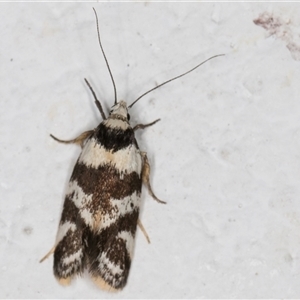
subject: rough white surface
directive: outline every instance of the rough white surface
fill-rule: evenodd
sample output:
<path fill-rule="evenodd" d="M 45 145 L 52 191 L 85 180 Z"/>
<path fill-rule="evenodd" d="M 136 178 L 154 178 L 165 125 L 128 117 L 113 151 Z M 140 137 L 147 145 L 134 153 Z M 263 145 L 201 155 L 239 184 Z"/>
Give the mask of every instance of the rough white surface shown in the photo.
<path fill-rule="evenodd" d="M 0 167 L 0 271 L 1 281 L 0 298 L 180 298 L 184 297 L 249 298 L 300 298 L 300 108 L 299 87 L 300 77 L 298 39 L 300 5 L 296 3 L 152 3 L 147 1 L 139 3 L 0 3 L 1 54 Z M 86 275 L 74 281 L 70 287 L 60 287 L 52 273 L 53 256 L 40 265 L 39 260 L 53 246 L 69 177 L 80 152 L 78 146 L 60 144 L 49 138 L 49 132 L 63 139 L 73 138 L 97 125 L 101 119 L 83 77 L 90 81 L 107 112 L 113 102 L 113 91 L 109 76 L 97 42 L 93 5 L 99 14 L 102 39 L 117 85 L 119 100 L 123 99 L 130 103 L 141 94 L 156 85 L 191 68 L 210 56 L 222 53 L 227 55 L 209 62 L 196 71 L 146 96 L 131 111 L 132 124 L 153 121 L 160 116 L 161 122 L 136 135 L 141 149 L 147 151 L 152 165 L 152 184 L 157 196 L 168 202 L 166 206 L 156 203 L 144 192 L 141 219 L 151 239 L 150 246 L 138 229 L 132 267 L 127 287 L 120 294 L 108 294 L 98 289 Z M 261 16 L 262 27 L 252 22 Z"/>

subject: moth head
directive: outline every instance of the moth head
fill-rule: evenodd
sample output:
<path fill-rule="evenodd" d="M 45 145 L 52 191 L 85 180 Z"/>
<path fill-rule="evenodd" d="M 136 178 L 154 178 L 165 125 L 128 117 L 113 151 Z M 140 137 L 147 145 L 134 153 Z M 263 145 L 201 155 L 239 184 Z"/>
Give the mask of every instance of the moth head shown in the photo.
<path fill-rule="evenodd" d="M 130 117 L 128 113 L 128 110 L 127 105 L 125 101 L 121 101 L 111 107 L 110 115 L 117 115 L 127 119 L 129 122 Z"/>

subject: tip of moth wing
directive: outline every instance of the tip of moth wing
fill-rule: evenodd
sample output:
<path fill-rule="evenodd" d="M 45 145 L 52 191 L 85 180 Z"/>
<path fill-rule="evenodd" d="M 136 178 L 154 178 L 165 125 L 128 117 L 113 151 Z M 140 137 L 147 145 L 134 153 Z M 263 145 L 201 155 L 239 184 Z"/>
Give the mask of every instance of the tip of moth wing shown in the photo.
<path fill-rule="evenodd" d="M 116 293 L 114 292 L 118 292 L 122 289 L 116 289 L 107 283 L 103 278 L 99 277 L 92 277 L 93 280 L 96 285 L 101 289 L 105 291 L 111 292 Z"/>
<path fill-rule="evenodd" d="M 64 286 L 66 286 L 70 285 L 71 281 L 71 277 L 66 277 L 68 278 L 59 278 L 57 279 L 60 284 Z"/>

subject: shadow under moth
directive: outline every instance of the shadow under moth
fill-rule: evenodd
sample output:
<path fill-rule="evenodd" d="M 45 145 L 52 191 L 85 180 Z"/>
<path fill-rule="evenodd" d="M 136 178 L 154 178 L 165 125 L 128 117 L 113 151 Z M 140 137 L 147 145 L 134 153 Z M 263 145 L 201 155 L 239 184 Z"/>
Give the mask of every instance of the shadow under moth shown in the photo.
<path fill-rule="evenodd" d="M 132 127 L 129 122 L 130 117 L 128 111 L 137 101 L 147 94 L 167 83 L 188 74 L 209 60 L 224 54 L 211 57 L 190 70 L 180 75 L 162 83 L 143 94 L 127 107 L 126 101 L 118 101 L 115 83 L 101 43 L 97 14 L 94 8 L 96 20 L 99 45 L 106 63 L 113 84 L 115 98 L 114 103 L 107 118 L 89 82 L 85 80 L 94 97 L 96 105 L 102 117 L 103 121 L 94 129 L 85 132 L 73 140 L 63 141 L 51 135 L 56 141 L 64 143 L 74 143 L 80 145 L 82 150 L 71 176 L 65 198 L 57 235 L 55 245 L 41 261 L 54 253 L 54 275 L 62 285 L 68 285 L 76 275 L 81 275 L 86 269 L 96 284 L 102 289 L 109 291 L 118 291 L 123 289 L 127 281 L 133 254 L 136 229 L 139 226 L 149 242 L 148 236 L 139 219 L 139 210 L 143 182 L 147 187 L 150 194 L 157 202 L 165 203 L 157 198 L 153 192 L 149 181 L 150 167 L 146 152 L 140 150 L 135 137 L 135 130 L 144 129 L 157 123 L 159 119 L 147 124 L 138 124 Z"/>

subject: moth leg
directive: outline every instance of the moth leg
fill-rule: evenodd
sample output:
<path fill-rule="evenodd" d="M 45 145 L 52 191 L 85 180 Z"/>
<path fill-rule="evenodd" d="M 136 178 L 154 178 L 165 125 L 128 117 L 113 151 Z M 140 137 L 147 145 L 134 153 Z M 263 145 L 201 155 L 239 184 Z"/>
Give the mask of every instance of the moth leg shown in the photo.
<path fill-rule="evenodd" d="M 101 104 L 99 100 L 98 100 L 94 91 L 89 82 L 88 82 L 86 78 L 84 78 L 85 81 L 92 93 L 94 97 L 95 101 L 95 103 L 104 121 L 106 118 L 106 117 Z"/>
<path fill-rule="evenodd" d="M 140 220 L 141 219 L 138 219 L 137 224 L 143 233 L 148 243 L 150 244 L 150 239 L 145 229 Z"/>
<path fill-rule="evenodd" d="M 149 164 L 146 152 L 141 152 L 142 157 L 143 161 L 142 174 L 142 179 L 143 183 L 147 186 L 149 194 L 158 202 L 164 204 L 166 204 L 166 202 L 159 199 L 156 196 L 152 190 L 150 183 L 150 178 L 149 180 L 150 172 L 150 164 Z"/>
<path fill-rule="evenodd" d="M 65 143 L 68 144 L 72 143 L 77 144 L 81 146 L 82 149 L 84 144 L 84 143 L 86 139 L 90 137 L 94 132 L 94 130 L 89 130 L 84 132 L 76 138 L 71 140 L 61 140 L 57 138 L 51 134 L 50 135 L 53 139 L 61 143 Z"/>
<path fill-rule="evenodd" d="M 135 131 L 139 129 L 145 129 L 145 128 L 153 125 L 159 121 L 161 120 L 159 119 L 156 120 L 148 124 L 138 124 L 135 126 L 134 126 L 133 130 Z"/>
<path fill-rule="evenodd" d="M 57 245 L 53 246 L 51 250 L 39 261 L 41 263 L 45 260 L 51 255 L 54 253 L 56 246 Z"/>

